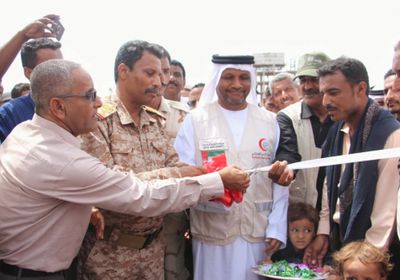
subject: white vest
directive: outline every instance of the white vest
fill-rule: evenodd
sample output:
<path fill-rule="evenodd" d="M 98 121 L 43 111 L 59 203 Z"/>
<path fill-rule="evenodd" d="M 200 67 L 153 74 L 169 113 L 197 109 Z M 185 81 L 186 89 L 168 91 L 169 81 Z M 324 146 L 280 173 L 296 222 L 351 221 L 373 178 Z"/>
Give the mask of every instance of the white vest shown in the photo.
<path fill-rule="evenodd" d="M 302 158 L 302 160 L 309 160 L 319 158 L 321 157 L 321 149 L 315 146 L 314 135 L 310 119 L 302 119 L 301 116 L 302 101 L 300 101 L 287 107 L 281 111 L 287 115 L 291 120 L 296 134 L 298 149 L 298 151 Z M 315 208 L 316 205 L 318 194 L 316 187 L 318 172 L 319 168 L 311 168 L 313 169 L 298 170 L 295 181 L 291 184 L 289 197 L 291 201 L 298 201 L 310 204 Z"/>
<path fill-rule="evenodd" d="M 204 106 L 192 111 L 192 116 L 196 149 L 196 163 L 201 166 L 202 162 L 200 149 L 205 150 L 214 150 L 216 146 L 225 151 L 228 166 L 233 163 L 243 169 L 247 169 L 270 165 L 275 155 L 275 149 L 278 140 L 276 133 L 277 122 L 274 114 L 261 109 L 254 105 L 249 104 L 247 118 L 240 146 L 237 150 L 230 128 L 216 102 Z M 268 224 L 268 217 L 272 207 L 272 183 L 265 172 L 252 174 L 250 186 L 244 195 L 242 203 L 233 203 L 229 211 L 221 212 L 204 209 L 201 204 L 196 208 L 191 209 L 191 231 L 194 237 L 208 243 L 224 245 L 232 242 L 239 236 L 250 242 L 261 242 L 265 240 L 266 228 Z"/>

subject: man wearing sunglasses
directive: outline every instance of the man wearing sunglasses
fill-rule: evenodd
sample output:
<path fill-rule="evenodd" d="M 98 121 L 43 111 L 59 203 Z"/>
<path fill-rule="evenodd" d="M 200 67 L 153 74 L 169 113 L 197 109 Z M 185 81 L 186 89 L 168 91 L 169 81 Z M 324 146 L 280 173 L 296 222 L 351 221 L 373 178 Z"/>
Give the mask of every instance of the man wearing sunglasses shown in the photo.
<path fill-rule="evenodd" d="M 107 168 L 98 160 L 80 149 L 77 136 L 97 128 L 97 110 L 102 104 L 96 93 L 90 75 L 77 63 L 56 59 L 42 63 L 35 68 L 31 77 L 32 97 L 35 103 L 35 112 L 33 119 L 18 125 L 0 147 L 0 237 L 0 280 L 28 279 L 64 280 L 66 271 L 78 251 L 89 222 L 92 205 L 112 211 L 149 217 L 182 210 L 192 206 L 200 200 L 204 201 L 223 195 L 225 187 L 243 191 L 249 186 L 249 175 L 235 167 L 229 167 L 218 172 L 197 177 L 168 180 L 142 181 L 131 172 L 124 173 Z M 125 276 L 117 276 L 107 279 L 132 279 L 134 275 Z M 130 267 L 136 267 L 137 262 L 125 263 Z"/>

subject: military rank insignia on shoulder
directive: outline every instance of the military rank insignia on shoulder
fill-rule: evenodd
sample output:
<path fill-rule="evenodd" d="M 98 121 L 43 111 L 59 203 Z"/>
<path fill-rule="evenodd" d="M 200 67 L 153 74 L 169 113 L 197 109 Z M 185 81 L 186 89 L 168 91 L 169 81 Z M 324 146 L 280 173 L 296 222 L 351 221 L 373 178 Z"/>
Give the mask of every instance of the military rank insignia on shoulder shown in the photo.
<path fill-rule="evenodd" d="M 116 105 L 112 103 L 106 103 L 104 102 L 101 107 L 97 110 L 97 115 L 100 121 L 106 118 L 116 111 Z"/>
<path fill-rule="evenodd" d="M 155 114 L 163 118 L 164 119 L 166 119 L 166 117 L 159 111 L 151 107 L 147 106 L 143 106 L 143 109 L 147 112 Z"/>

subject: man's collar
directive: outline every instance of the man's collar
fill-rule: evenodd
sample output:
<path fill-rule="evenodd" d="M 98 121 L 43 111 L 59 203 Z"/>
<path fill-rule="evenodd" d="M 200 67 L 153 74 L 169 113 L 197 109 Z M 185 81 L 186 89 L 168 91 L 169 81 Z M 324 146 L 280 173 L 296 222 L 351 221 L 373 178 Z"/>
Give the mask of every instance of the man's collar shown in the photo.
<path fill-rule="evenodd" d="M 119 117 L 122 125 L 127 125 L 132 124 L 136 126 L 139 126 L 139 124 L 136 124 L 133 120 L 130 113 L 128 111 L 122 102 L 118 99 L 116 104 L 116 110 Z M 145 109 L 146 106 L 142 106 L 141 110 L 140 111 L 140 126 L 153 122 L 156 122 L 156 119 L 151 116 Z"/>
<path fill-rule="evenodd" d="M 169 105 L 166 99 L 162 96 L 161 95 L 161 100 L 160 105 L 158 109 L 158 111 L 166 115 L 168 115 L 168 114 L 171 110 Z"/>
<path fill-rule="evenodd" d="M 44 118 L 40 116 L 35 113 L 32 118 L 32 123 L 33 123 L 43 128 L 49 129 L 58 135 L 66 142 L 78 148 L 80 147 L 80 143 L 78 139 L 72 134 L 64 128 L 60 126 L 54 122 L 48 119 Z"/>
<path fill-rule="evenodd" d="M 345 134 L 349 134 L 350 130 L 350 127 L 347 125 L 349 124 L 343 123 L 343 125 L 340 130 L 341 132 Z"/>
<path fill-rule="evenodd" d="M 315 115 L 311 108 L 303 101 L 302 100 L 301 113 L 301 119 L 308 119 L 312 117 L 314 115 Z"/>
<path fill-rule="evenodd" d="M 134 122 L 130 114 L 126 108 L 123 104 L 118 98 L 116 101 L 116 111 L 118 115 L 122 125 L 127 125 L 133 123 L 135 123 Z"/>

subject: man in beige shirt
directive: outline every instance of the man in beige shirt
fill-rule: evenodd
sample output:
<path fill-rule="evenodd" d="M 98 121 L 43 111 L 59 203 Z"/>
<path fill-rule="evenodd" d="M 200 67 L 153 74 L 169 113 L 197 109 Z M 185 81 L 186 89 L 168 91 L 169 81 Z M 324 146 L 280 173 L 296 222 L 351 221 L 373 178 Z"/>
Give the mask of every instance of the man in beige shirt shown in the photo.
<path fill-rule="evenodd" d="M 154 98 L 150 102 L 149 106 L 157 110 L 165 116 L 165 129 L 172 145 L 173 145 L 177 134 L 180 127 L 186 115 L 189 111 L 189 107 L 183 103 L 178 101 L 171 100 L 164 97 L 164 94 L 168 86 L 171 88 L 175 88 L 177 84 L 181 85 L 185 83 L 184 68 L 176 65 L 171 66 L 171 60 L 170 56 L 168 52 L 163 46 L 158 45 L 162 52 L 161 60 L 162 78 L 162 83 L 159 94 Z M 172 66 L 175 72 L 171 73 L 171 68 Z M 172 77 L 173 79 L 172 85 L 169 84 Z M 175 76 L 180 77 L 178 82 Z"/>
<path fill-rule="evenodd" d="M 398 190 L 399 175 L 397 168 L 398 158 L 343 165 L 329 166 L 326 169 L 326 181 L 323 194 L 319 226 L 316 239 L 306 251 L 304 260 L 309 263 L 320 264 L 327 251 L 329 243 L 334 251 L 344 244 L 357 240 L 364 239 L 385 252 L 388 248 L 393 236 L 396 212 L 396 194 Z M 332 120 L 336 122 L 332 127 L 327 137 L 323 152 L 323 156 L 331 156 L 398 147 L 400 146 L 400 125 L 388 111 L 382 109 L 368 97 L 369 81 L 365 66 L 359 60 L 348 58 L 341 58 L 327 62 L 319 71 L 320 91 L 324 94 L 323 102 Z"/>
<path fill-rule="evenodd" d="M 0 279 L 52 279 L 63 280 L 65 271 L 78 251 L 89 222 L 92 205 L 113 211 L 144 216 L 154 216 L 177 211 L 193 206 L 199 201 L 207 200 L 223 195 L 223 185 L 233 189 L 244 190 L 249 184 L 249 178 L 244 172 L 234 167 L 225 168 L 219 172 L 192 178 L 173 179 L 160 181 L 143 182 L 131 173 L 123 173 L 106 168 L 100 161 L 79 149 L 79 142 L 75 136 L 97 129 L 97 110 L 101 105 L 101 101 L 96 96 L 91 77 L 79 64 L 63 60 L 51 60 L 41 64 L 34 69 L 31 79 L 31 88 L 36 111 L 32 121 L 25 122 L 16 127 L 7 139 L 0 147 L 0 225 Z"/>

